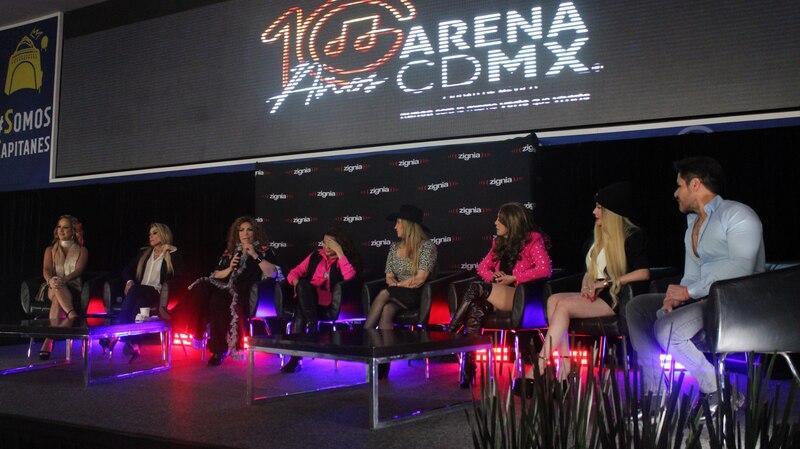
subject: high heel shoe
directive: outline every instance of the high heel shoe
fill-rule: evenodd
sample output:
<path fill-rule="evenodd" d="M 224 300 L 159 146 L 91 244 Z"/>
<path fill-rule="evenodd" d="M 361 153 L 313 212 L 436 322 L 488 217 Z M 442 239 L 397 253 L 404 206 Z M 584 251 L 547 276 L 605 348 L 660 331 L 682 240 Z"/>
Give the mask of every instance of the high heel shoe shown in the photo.
<path fill-rule="evenodd" d="M 80 315 L 73 309 L 70 310 L 66 312 L 66 317 L 68 320 L 72 320 L 80 318 Z M 74 315 L 74 316 L 72 315 L 73 313 Z"/>
<path fill-rule="evenodd" d="M 138 344 L 133 344 L 135 345 L 131 345 L 129 356 L 130 357 L 128 362 L 129 364 L 135 362 L 133 361 L 140 357 L 140 348 Z"/>
<path fill-rule="evenodd" d="M 49 360 L 49 359 L 51 355 L 53 344 L 51 340 L 48 346 L 47 344 L 47 349 L 44 349 L 45 345 L 43 344 L 42 348 L 39 352 L 39 359 L 42 360 Z"/>
<path fill-rule="evenodd" d="M 110 354 L 113 352 L 113 349 L 118 340 L 117 338 L 102 338 L 100 339 L 99 340 L 99 344 L 103 350 L 104 354 L 107 352 Z"/>

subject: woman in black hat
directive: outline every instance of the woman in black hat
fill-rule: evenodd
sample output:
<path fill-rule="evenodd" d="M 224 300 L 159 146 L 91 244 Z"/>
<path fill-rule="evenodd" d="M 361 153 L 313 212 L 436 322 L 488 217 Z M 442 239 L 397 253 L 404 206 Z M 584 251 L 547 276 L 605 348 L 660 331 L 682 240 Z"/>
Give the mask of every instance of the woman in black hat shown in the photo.
<path fill-rule="evenodd" d="M 631 189 L 629 183 L 615 183 L 597 191 L 594 211 L 595 221 L 593 241 L 586 256 L 587 271 L 583 278 L 581 291 L 555 294 L 548 298 L 546 311 L 549 325 L 544 344 L 537 361 L 539 372 L 543 373 L 547 359 L 554 349 L 558 350 L 560 357 L 559 376 L 563 378 L 570 372 L 569 345 L 567 332 L 571 318 L 585 318 L 611 316 L 617 313 L 618 296 L 625 284 L 649 279 L 649 273 L 644 232 L 629 220 L 632 210 Z M 532 368 L 526 373 L 526 392 L 532 392 Z M 515 382 L 514 389 L 515 394 L 521 394 L 521 382 Z"/>
<path fill-rule="evenodd" d="M 365 328 L 374 329 L 376 325 L 382 330 L 392 330 L 395 315 L 402 309 L 413 309 L 419 307 L 421 298 L 421 287 L 436 266 L 437 252 L 435 244 L 428 239 L 425 233 L 428 229 L 422 223 L 423 211 L 411 205 L 402 205 L 398 212 L 387 217 L 387 220 L 395 221 L 394 228 L 399 240 L 391 244 L 387 258 L 385 270 L 387 288 L 380 291 L 373 301 L 367 314 Z M 380 377 L 388 375 L 388 364 L 381 365 Z"/>

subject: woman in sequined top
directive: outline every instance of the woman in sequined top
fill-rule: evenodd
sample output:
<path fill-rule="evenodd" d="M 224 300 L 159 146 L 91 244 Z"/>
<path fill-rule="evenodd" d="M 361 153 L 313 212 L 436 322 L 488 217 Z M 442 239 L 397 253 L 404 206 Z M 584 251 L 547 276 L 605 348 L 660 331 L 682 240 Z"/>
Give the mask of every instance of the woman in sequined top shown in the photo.
<path fill-rule="evenodd" d="M 484 316 L 496 310 L 506 312 L 512 309 L 515 289 L 519 284 L 540 278 L 549 277 L 551 273 L 551 262 L 547 251 L 544 237 L 539 233 L 533 219 L 524 207 L 518 203 L 507 203 L 500 207 L 495 223 L 496 234 L 489 252 L 480 263 L 477 270 L 484 283 L 472 283 L 464 295 L 449 327 L 450 332 L 456 332 L 463 326 L 466 333 L 472 335 L 480 335 Z M 462 388 L 469 388 L 474 378 L 475 364 L 472 354 L 468 354 L 461 382 Z"/>

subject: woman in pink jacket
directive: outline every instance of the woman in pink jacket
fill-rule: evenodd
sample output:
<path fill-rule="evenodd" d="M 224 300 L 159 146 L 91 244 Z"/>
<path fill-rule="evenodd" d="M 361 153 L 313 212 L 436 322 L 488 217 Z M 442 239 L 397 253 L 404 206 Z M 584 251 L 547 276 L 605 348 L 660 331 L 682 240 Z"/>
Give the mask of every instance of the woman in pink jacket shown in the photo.
<path fill-rule="evenodd" d="M 484 283 L 472 283 L 464 295 L 449 327 L 450 332 L 456 332 L 463 326 L 467 334 L 477 335 L 481 333 L 482 320 L 485 315 L 494 311 L 512 311 L 515 287 L 520 284 L 543 277 L 549 277 L 551 273 L 551 262 L 546 250 L 545 238 L 537 231 L 536 226 L 526 209 L 520 203 L 507 203 L 500 207 L 495 223 L 496 233 L 491 249 L 478 266 L 477 270 Z M 470 353 L 467 358 L 461 384 L 462 388 L 469 388 L 474 378 L 475 372 L 474 356 Z"/>
<path fill-rule="evenodd" d="M 286 280 L 294 286 L 297 301 L 293 329 L 293 333 L 303 333 L 307 327 L 310 332 L 316 332 L 319 317 L 327 318 L 331 306 L 332 294 L 332 289 L 338 282 L 352 280 L 360 269 L 360 257 L 352 240 L 346 232 L 339 227 L 332 227 L 325 232 L 322 242 L 322 248 L 309 254 L 302 262 L 289 272 Z M 300 357 L 291 356 L 290 361 L 281 368 L 281 372 L 292 373 L 301 370 Z"/>

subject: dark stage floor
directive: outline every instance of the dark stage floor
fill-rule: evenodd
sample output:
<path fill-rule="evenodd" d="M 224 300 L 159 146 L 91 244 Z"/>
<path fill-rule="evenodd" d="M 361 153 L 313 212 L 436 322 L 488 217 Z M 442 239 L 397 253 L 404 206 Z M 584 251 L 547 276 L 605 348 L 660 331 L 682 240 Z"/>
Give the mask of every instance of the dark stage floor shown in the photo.
<path fill-rule="evenodd" d="M 313 397 L 291 398 L 249 406 L 245 404 L 246 362 L 227 359 L 219 368 L 209 368 L 200 360 L 200 351 L 189 348 L 187 357 L 180 346 L 173 346 L 173 367 L 168 371 L 87 387 L 82 384 L 82 358 L 73 359 L 73 364 L 36 371 L 0 376 L 0 413 L 39 420 L 52 421 L 208 445 L 244 448 L 372 447 L 379 442 L 382 447 L 403 447 L 465 448 L 471 446 L 469 426 L 463 410 L 374 432 L 368 429 L 368 387 L 338 392 L 329 392 Z M 423 361 L 414 361 L 410 367 L 406 362 L 394 362 L 389 380 L 381 383 L 381 417 L 410 413 L 418 408 L 443 406 L 458 398 L 470 400 L 470 393 L 457 388 L 457 363 L 442 361 L 431 363 L 431 378 L 426 381 Z M 305 359 L 303 371 L 293 374 L 280 374 L 278 356 L 258 354 L 256 360 L 258 395 L 275 395 L 312 388 L 360 382 L 365 380 L 365 365 L 340 362 L 337 370 L 331 360 Z M 26 363 L 27 344 L 0 347 L 0 370 Z M 127 369 L 127 358 L 122 355 L 119 343 L 112 362 L 96 360 L 97 375 Z M 143 357 L 133 363 L 156 366 L 159 353 L 157 345 L 145 345 Z M 58 341 L 52 358 L 63 357 L 65 344 Z"/>
<path fill-rule="evenodd" d="M 375 447 L 377 443 L 382 448 L 472 448 L 470 428 L 464 412 L 459 411 L 386 429 L 370 431 L 368 427 L 368 392 L 366 387 L 306 397 L 291 398 L 249 406 L 245 404 L 246 362 L 227 359 L 221 367 L 209 368 L 200 359 L 200 351 L 189 348 L 186 356 L 180 346 L 174 346 L 172 370 L 88 387 L 82 385 L 82 360 L 79 355 L 71 364 L 38 371 L 0 376 L 0 415 L 0 419 L 19 427 L 52 431 L 64 438 L 75 436 L 88 439 L 92 434 L 103 435 L 101 441 L 113 440 L 113 447 L 129 447 L 118 444 L 122 439 L 144 438 L 133 447 L 172 447 L 293 448 L 337 447 L 346 448 Z M 469 400 L 470 392 L 459 390 L 457 383 L 457 364 L 452 360 L 436 360 L 431 363 L 431 378 L 426 381 L 424 363 L 420 360 L 408 366 L 406 362 L 393 362 L 390 379 L 381 383 L 381 417 L 410 413 L 421 406 L 427 408 L 446 405 L 456 399 Z M 303 371 L 289 375 L 279 373 L 279 357 L 259 353 L 256 360 L 258 395 L 274 395 L 311 388 L 362 382 L 366 379 L 364 364 L 340 362 L 337 370 L 332 361 L 306 359 Z M 0 346 L 0 370 L 26 363 L 27 344 Z M 98 375 L 128 369 L 119 343 L 112 362 L 103 359 L 98 347 L 94 356 Z M 155 344 L 144 346 L 143 356 L 134 363 L 144 366 L 157 364 L 159 351 Z M 784 396 L 789 392 L 789 381 L 773 381 L 771 391 L 779 384 Z M 64 341 L 57 343 L 53 357 L 64 357 Z M 0 446 L 25 447 L 20 443 L 11 444 L 0 440 Z M 505 365 L 501 382 L 505 383 L 510 365 Z M 747 379 L 741 374 L 737 381 L 743 389 Z M 59 447 L 83 447 L 78 444 Z"/>

